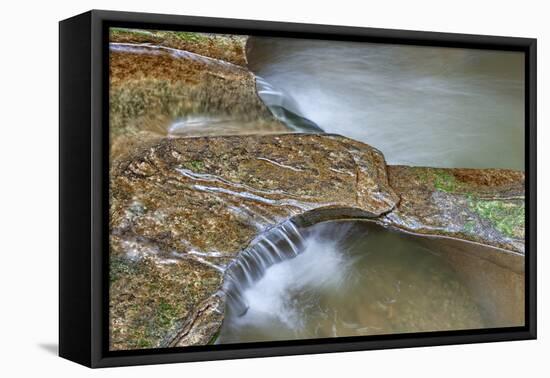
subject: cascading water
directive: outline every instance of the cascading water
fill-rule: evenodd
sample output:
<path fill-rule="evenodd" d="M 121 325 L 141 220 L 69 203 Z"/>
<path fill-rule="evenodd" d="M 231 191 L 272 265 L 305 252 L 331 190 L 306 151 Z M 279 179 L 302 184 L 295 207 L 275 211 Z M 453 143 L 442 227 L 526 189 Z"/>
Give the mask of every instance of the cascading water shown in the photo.
<path fill-rule="evenodd" d="M 290 95 L 276 88 L 264 79 L 259 76 L 256 76 L 256 85 L 258 94 L 262 100 L 271 111 L 275 117 L 286 125 L 292 130 L 300 132 L 309 132 L 318 133 L 323 131 L 319 126 L 310 120 L 299 115 L 298 106 L 297 105 Z"/>
<path fill-rule="evenodd" d="M 269 230 L 263 233 L 252 242 L 252 247 L 242 252 L 239 257 L 228 269 L 225 276 L 224 286 L 224 290 L 228 298 L 227 305 L 231 313 L 243 315 L 248 311 L 249 303 L 242 294 L 256 283 L 272 265 L 288 260 L 297 256 L 303 248 L 304 239 L 297 227 L 292 221 L 288 220 L 277 227 Z"/>
<path fill-rule="evenodd" d="M 366 222 L 341 221 L 324 223 L 299 229 L 289 222 L 264 234 L 228 269 L 224 289 L 227 295 L 226 315 L 217 343 L 231 343 L 333 337 L 455 329 L 482 328 L 488 324 L 481 314 L 479 308 L 454 272 L 440 256 L 413 241 L 408 237 Z"/>

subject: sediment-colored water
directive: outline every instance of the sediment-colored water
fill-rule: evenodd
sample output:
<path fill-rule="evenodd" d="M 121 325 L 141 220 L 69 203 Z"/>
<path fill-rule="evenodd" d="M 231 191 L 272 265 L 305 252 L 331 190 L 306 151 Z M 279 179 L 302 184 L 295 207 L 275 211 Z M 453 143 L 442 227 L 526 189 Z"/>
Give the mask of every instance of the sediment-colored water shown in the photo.
<path fill-rule="evenodd" d="M 340 221 L 318 224 L 301 231 L 302 239 L 287 226 L 285 238 L 273 238 L 271 243 L 262 242 L 257 252 L 249 253 L 237 275 L 228 278 L 229 283 L 233 278 L 247 276 L 247 279 L 238 278 L 239 284 L 230 286 L 226 316 L 217 343 L 229 343 L 367 335 L 482 328 L 492 325 L 490 319 L 485 319 L 473 295 L 469 290 L 446 260 L 436 252 L 417 242 L 410 236 L 388 230 L 367 222 Z M 299 249 L 299 253 L 292 252 L 288 239 Z M 286 253 L 286 259 L 270 258 Z"/>
<path fill-rule="evenodd" d="M 248 40 L 247 55 L 250 69 L 262 78 L 258 82 L 260 95 L 266 104 L 280 112 L 281 107 L 309 120 L 326 132 L 339 134 L 367 143 L 380 149 L 390 164 L 448 167 L 497 168 L 524 169 L 524 58 L 522 53 L 482 50 L 297 39 L 253 37 Z"/>

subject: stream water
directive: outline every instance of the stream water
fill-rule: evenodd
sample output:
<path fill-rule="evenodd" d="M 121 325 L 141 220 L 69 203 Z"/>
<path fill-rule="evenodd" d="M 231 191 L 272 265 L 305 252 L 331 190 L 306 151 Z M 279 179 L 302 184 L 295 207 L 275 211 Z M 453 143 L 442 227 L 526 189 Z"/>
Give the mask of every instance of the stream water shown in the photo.
<path fill-rule="evenodd" d="M 247 47 L 248 66 L 257 76 L 256 83 L 259 95 L 275 116 L 294 131 L 336 133 L 370 144 L 383 152 L 388 163 L 438 167 L 501 168 L 524 169 L 524 59 L 521 53 L 312 40 L 250 37 Z M 288 221 L 259 238 L 229 269 L 225 277 L 224 290 L 227 294 L 226 314 L 217 343 L 233 343 L 481 328 L 495 326 L 479 307 L 483 289 L 473 293 L 438 251 L 418 242 L 410 236 L 388 230 L 367 222 L 339 222 L 323 223 L 303 229 Z M 161 129 L 170 136 L 178 137 L 193 129 L 208 134 L 208 126 L 239 135 L 245 126 L 223 118 L 213 118 L 207 115 L 169 121 L 167 130 Z M 111 49 L 142 54 L 156 54 L 158 49 L 112 44 Z M 257 129 L 256 122 L 246 126 Z M 221 64 L 207 59 L 207 64 Z"/>
<path fill-rule="evenodd" d="M 294 118 L 300 116 L 311 121 L 326 132 L 344 135 L 369 144 L 381 150 L 390 164 L 449 167 L 494 168 L 524 169 L 524 53 L 481 50 L 296 39 L 251 37 L 247 46 L 247 56 L 250 69 L 260 77 L 257 83 L 260 95 L 276 115 L 283 116 L 285 109 Z M 305 131 L 312 130 L 311 125 L 306 125 Z"/>
<path fill-rule="evenodd" d="M 389 163 L 423 166 L 524 169 L 524 104 L 523 57 L 521 53 L 308 40 L 252 37 L 247 44 L 248 67 L 257 75 L 257 91 L 274 115 L 295 131 L 336 133 L 362 141 L 380 149 Z M 487 301 L 482 287 L 470 292 L 473 286 L 463 281 L 436 249 L 411 237 L 364 222 L 330 222 L 299 230 L 286 226 L 264 237 L 233 268 L 226 281 L 228 297 L 227 313 L 217 343 L 231 343 L 483 328 L 496 326 L 479 305 Z"/>
<path fill-rule="evenodd" d="M 225 320 L 217 343 L 227 343 L 333 337 L 481 328 L 490 325 L 481 312 L 469 291 L 454 271 L 438 253 L 426 248 L 407 235 L 391 231 L 367 222 L 340 221 L 317 224 L 298 233 L 286 225 L 283 238 L 280 229 L 267 236 L 269 244 L 264 240 L 257 244 L 255 250 L 247 251 L 245 261 L 237 264 L 226 280 L 226 290 L 229 294 Z M 283 260 L 278 256 L 291 253 Z M 295 248 L 289 248 L 291 242 Z"/>

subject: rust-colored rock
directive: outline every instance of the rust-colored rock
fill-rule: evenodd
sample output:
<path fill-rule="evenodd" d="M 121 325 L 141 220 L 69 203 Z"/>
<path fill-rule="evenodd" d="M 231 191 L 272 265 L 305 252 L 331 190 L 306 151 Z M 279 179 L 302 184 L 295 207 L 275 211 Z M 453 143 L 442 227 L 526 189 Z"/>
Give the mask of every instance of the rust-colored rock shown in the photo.
<path fill-rule="evenodd" d="M 191 52 L 215 59 L 224 61 L 245 67 L 247 63 L 245 51 L 245 46 L 248 36 L 226 35 L 205 33 L 151 30 L 135 29 L 112 28 L 110 34 L 110 41 L 120 43 L 145 44 L 168 47 Z"/>
<path fill-rule="evenodd" d="M 111 349 L 123 349 L 207 343 L 221 323 L 223 307 L 219 294 L 224 270 L 259 233 L 291 217 L 311 217 L 318 221 L 325 217 L 376 217 L 388 212 L 396 205 L 397 197 L 388 185 L 385 162 L 381 153 L 370 146 L 339 136 L 303 134 L 165 139 L 113 164 L 111 175 L 111 201 L 110 222 L 111 244 Z M 175 334 L 183 335 L 175 341 L 170 338 Z"/>
<path fill-rule="evenodd" d="M 144 142 L 168 136 L 174 137 L 185 136 L 218 135 L 286 133 L 290 131 L 286 126 L 275 118 L 257 95 L 254 75 L 243 67 L 190 52 L 163 46 L 142 45 L 110 42 L 110 112 L 111 154 L 113 158 L 123 155 Z"/>

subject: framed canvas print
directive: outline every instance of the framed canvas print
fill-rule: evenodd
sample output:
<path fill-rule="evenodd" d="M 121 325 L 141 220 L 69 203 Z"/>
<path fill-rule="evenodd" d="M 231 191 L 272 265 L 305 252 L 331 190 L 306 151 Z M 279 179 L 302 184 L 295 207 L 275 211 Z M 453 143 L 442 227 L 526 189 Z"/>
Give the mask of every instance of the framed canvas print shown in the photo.
<path fill-rule="evenodd" d="M 532 39 L 101 11 L 92 11 L 60 22 L 60 356 L 91 367 L 191 361 L 528 339 L 536 338 L 536 118 L 536 40 Z"/>

